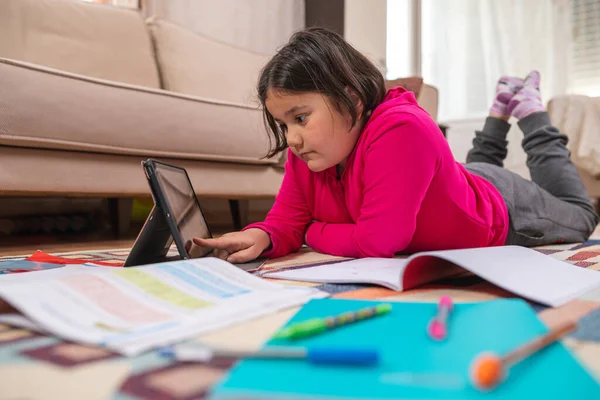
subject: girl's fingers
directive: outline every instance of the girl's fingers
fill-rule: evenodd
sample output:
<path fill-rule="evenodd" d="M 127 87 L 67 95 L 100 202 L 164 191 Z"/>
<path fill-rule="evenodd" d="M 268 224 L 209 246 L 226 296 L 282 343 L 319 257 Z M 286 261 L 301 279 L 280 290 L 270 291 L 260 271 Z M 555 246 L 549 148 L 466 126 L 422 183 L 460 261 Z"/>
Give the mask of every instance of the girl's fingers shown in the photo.
<path fill-rule="evenodd" d="M 217 247 L 221 241 L 222 242 L 223 238 L 217 238 L 219 239 L 212 238 L 208 239 L 200 238 L 193 238 L 193 241 L 196 245 L 206 247 L 217 248 Z"/>
<path fill-rule="evenodd" d="M 215 249 L 213 252 L 213 256 L 217 258 L 219 258 L 225 260 L 230 256 L 230 253 L 224 250 Z"/>
<path fill-rule="evenodd" d="M 248 248 L 234 253 L 225 259 L 231 263 L 243 263 L 254 260 L 260 255 L 261 251 L 257 246 L 252 246 Z"/>
<path fill-rule="evenodd" d="M 220 250 L 224 250 L 230 253 L 233 253 L 241 249 L 242 249 L 242 244 L 237 239 L 225 236 L 224 237 L 207 239 L 195 238 L 193 240 L 196 245 Z"/>

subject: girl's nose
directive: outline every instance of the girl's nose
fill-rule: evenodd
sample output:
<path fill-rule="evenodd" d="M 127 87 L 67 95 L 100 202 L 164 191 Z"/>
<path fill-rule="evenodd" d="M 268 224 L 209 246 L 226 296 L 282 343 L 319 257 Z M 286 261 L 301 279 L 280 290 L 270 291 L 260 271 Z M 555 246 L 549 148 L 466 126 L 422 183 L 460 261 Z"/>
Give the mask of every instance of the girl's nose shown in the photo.
<path fill-rule="evenodd" d="M 302 146 L 302 140 L 301 136 L 296 130 L 292 129 L 291 129 L 287 132 L 286 139 L 289 146 L 295 149 L 300 149 Z"/>

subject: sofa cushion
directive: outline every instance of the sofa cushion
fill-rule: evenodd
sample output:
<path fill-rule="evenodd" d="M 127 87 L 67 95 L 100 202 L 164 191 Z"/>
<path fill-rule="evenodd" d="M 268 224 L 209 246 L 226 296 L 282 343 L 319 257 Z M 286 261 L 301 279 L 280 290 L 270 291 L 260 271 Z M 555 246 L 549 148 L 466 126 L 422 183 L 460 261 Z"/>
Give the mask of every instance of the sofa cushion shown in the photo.
<path fill-rule="evenodd" d="M 150 189 L 140 164 L 142 157 L 51 150 L 33 149 L 0 146 L 0 196 L 66 196 L 122 197 L 139 196 L 150 196 Z M 249 165 L 173 159 L 164 159 L 164 161 L 178 165 L 186 169 L 197 194 L 208 197 L 234 198 L 257 197 L 274 197 L 280 187 L 284 171 L 264 165 Z"/>
<path fill-rule="evenodd" d="M 150 38 L 141 15 L 137 10 L 89 3 L 77 0 L 0 0 L 0 57 L 28 62 L 78 74 L 126 83 L 159 88 L 159 79 Z"/>
<path fill-rule="evenodd" d="M 268 151 L 268 138 L 263 124 L 261 111 L 256 108 L 130 85 L 81 76 L 25 63 L 0 58 L 0 145 L 54 149 L 62 149 L 102 153 L 135 155 L 148 157 L 220 161 L 257 164 L 277 164 L 277 159 L 261 159 Z"/>
<path fill-rule="evenodd" d="M 249 104 L 257 106 L 256 95 L 256 86 L 260 70 L 269 60 L 269 56 L 248 51 L 192 32 L 172 23 L 156 18 L 150 18 L 147 22 L 154 42 L 156 57 L 164 89 L 192 95 L 237 103 Z"/>

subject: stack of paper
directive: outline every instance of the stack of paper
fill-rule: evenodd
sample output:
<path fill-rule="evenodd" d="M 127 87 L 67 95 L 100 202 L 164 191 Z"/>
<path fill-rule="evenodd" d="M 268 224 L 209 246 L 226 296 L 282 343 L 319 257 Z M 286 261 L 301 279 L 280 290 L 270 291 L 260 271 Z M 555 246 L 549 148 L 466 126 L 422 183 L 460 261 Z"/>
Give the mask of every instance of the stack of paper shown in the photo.
<path fill-rule="evenodd" d="M 325 293 L 311 288 L 282 286 L 255 277 L 224 261 L 214 258 L 204 258 L 188 261 L 179 261 L 132 268 L 111 268 L 87 266 L 71 266 L 43 271 L 1 276 L 0 281 L 0 297 L 21 312 L 33 326 L 69 340 L 103 346 L 111 350 L 130 355 L 283 309 L 300 305 L 313 298 L 326 297 Z"/>

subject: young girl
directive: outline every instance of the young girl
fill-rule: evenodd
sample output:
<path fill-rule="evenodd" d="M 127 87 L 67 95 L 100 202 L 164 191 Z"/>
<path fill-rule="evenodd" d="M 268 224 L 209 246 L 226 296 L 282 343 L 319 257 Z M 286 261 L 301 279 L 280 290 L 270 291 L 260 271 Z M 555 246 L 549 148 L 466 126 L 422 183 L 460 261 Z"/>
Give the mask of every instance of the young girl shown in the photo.
<path fill-rule="evenodd" d="M 312 28 L 294 34 L 289 41 L 263 68 L 257 90 L 275 144 L 272 155 L 289 147 L 284 179 L 274 205 L 265 221 L 216 239 L 195 239 L 196 244 L 215 248 L 215 255 L 231 262 L 246 262 L 259 256 L 280 257 L 296 251 L 305 243 L 318 252 L 345 257 L 391 257 L 398 253 L 505 245 L 535 246 L 552 243 L 585 241 L 599 221 L 566 147 L 567 137 L 551 126 L 540 97 L 538 72 L 531 72 L 526 79 L 502 78 L 489 116 L 482 131 L 477 132 L 465 166 L 456 162 L 446 141 L 435 122 L 417 103 L 413 94 L 400 87 L 385 92 L 383 76 L 372 63 L 335 33 L 319 28 Z M 507 152 L 508 119 L 511 115 L 517 118 L 524 137 L 522 144 L 527 156 L 532 183 L 501 167 Z"/>

